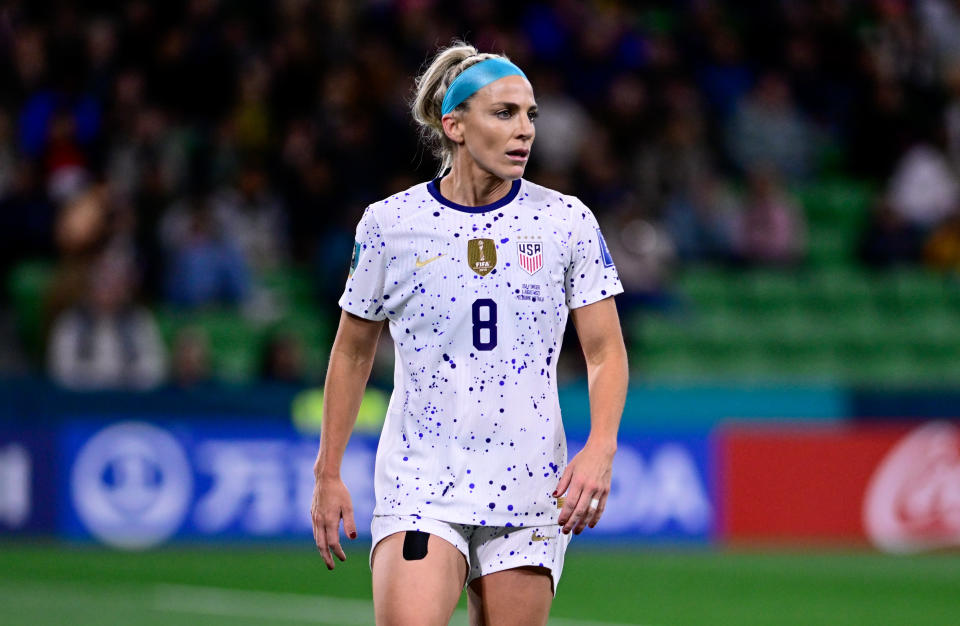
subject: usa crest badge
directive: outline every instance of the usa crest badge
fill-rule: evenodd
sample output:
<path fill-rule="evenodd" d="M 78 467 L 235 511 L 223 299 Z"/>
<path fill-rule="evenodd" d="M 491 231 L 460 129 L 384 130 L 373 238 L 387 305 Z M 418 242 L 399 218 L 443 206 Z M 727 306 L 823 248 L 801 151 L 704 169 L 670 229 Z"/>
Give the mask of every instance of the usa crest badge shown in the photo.
<path fill-rule="evenodd" d="M 482 238 L 484 239 L 473 239 L 468 241 L 468 264 L 472 270 L 481 276 L 485 276 L 493 270 L 497 261 L 496 246 L 493 239 Z"/>
<path fill-rule="evenodd" d="M 543 265 L 543 242 L 517 242 L 518 260 L 518 265 L 526 272 L 531 275 L 539 271 Z"/>

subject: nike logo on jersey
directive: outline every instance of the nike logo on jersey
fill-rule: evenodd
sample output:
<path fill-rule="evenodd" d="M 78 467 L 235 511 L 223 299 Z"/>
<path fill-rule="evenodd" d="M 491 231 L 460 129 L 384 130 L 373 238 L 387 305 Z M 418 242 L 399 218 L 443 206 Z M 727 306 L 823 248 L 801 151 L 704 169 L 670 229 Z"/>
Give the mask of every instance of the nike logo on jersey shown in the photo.
<path fill-rule="evenodd" d="M 423 267 L 428 264 L 442 257 L 442 254 L 439 254 L 423 261 L 420 260 L 419 256 L 417 257 L 416 262 L 416 267 L 419 268 Z"/>
<path fill-rule="evenodd" d="M 549 537 L 545 535 L 541 535 L 537 534 L 537 531 L 534 531 L 532 537 L 531 536 L 532 541 L 539 542 L 546 541 L 550 538 Z"/>

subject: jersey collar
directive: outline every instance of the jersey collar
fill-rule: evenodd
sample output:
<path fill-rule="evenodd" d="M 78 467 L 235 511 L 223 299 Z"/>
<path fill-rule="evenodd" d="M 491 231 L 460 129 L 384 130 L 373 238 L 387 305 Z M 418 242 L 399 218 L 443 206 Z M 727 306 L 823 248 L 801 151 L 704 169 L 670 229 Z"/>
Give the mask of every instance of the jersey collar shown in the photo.
<path fill-rule="evenodd" d="M 442 176 L 427 183 L 427 189 L 434 199 L 445 206 L 460 211 L 468 213 L 482 213 L 501 208 L 514 200 L 518 194 L 521 186 L 521 179 L 514 180 L 509 191 L 504 197 L 493 203 L 485 205 L 475 206 L 467 206 L 456 203 L 444 197 L 440 192 L 439 183 Z"/>

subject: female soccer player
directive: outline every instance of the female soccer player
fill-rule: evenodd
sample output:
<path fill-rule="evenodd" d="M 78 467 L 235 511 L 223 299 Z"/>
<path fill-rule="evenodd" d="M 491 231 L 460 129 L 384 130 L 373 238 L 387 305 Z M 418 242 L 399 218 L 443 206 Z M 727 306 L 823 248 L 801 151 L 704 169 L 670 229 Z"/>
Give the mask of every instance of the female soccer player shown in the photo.
<path fill-rule="evenodd" d="M 596 525 L 604 510 L 627 383 L 626 355 L 613 296 L 623 290 L 593 213 L 580 201 L 522 179 L 535 134 L 537 107 L 531 86 L 521 70 L 504 57 L 480 53 L 465 43 L 441 50 L 418 80 L 413 114 L 442 158 L 441 176 L 367 207 L 359 223 L 350 275 L 339 303 L 343 310 L 328 369 L 312 514 L 315 542 L 329 570 L 345 558 L 339 539 L 340 520 L 348 537 L 357 537 L 350 496 L 338 473 L 385 319 L 395 343 L 395 385 L 377 451 L 371 564 L 377 624 L 447 624 L 465 585 L 472 624 L 546 624 L 569 536 Z M 591 426 L 586 446 L 568 464 L 556 386 L 556 362 L 569 311 L 577 331 L 588 368 Z"/>

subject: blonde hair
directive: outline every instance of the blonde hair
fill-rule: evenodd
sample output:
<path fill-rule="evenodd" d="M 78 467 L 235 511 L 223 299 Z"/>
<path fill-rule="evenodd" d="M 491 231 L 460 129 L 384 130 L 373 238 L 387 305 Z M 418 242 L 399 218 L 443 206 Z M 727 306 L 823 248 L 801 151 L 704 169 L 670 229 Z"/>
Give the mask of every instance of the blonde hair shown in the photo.
<path fill-rule="evenodd" d="M 421 140 L 441 163 L 439 171 L 441 173 L 451 166 L 456 145 L 444 133 L 441 120 L 442 103 L 447 90 L 455 78 L 466 69 L 483 60 L 494 58 L 502 58 L 508 60 L 506 56 L 489 53 L 479 53 L 475 47 L 463 41 L 456 40 L 448 47 L 440 49 L 430 62 L 426 70 L 415 79 L 415 97 L 411 107 L 413 117 L 419 126 Z M 469 98 L 458 106 L 455 110 L 466 110 Z"/>

